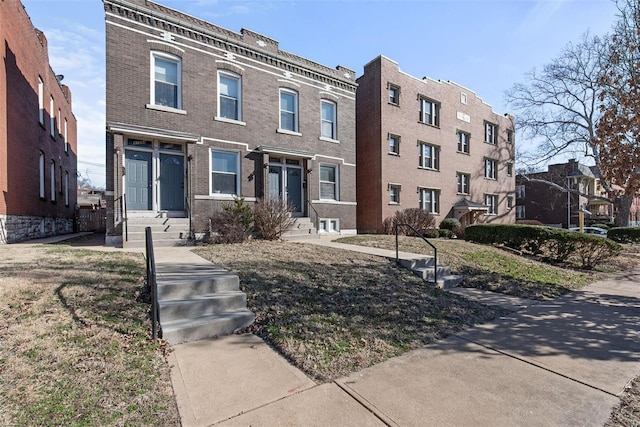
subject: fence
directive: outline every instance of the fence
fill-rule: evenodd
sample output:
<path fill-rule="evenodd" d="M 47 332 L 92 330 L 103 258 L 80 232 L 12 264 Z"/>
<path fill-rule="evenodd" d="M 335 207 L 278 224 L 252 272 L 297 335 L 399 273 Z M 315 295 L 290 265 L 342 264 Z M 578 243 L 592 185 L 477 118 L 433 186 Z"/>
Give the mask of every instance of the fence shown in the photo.
<path fill-rule="evenodd" d="M 99 232 L 105 232 L 106 228 L 106 209 L 91 210 L 87 209 L 80 209 L 78 216 L 78 232 L 86 232 L 90 231 Z"/>

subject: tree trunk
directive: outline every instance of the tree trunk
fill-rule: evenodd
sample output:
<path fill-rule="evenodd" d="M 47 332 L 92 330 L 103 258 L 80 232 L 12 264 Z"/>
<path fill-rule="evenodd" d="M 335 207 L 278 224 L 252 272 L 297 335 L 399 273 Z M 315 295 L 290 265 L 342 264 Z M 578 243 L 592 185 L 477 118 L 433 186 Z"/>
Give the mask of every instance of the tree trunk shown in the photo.
<path fill-rule="evenodd" d="M 614 198 L 614 205 L 616 213 L 615 218 L 615 225 L 619 227 L 628 227 L 631 208 L 634 199 L 633 195 L 625 195 Z"/>

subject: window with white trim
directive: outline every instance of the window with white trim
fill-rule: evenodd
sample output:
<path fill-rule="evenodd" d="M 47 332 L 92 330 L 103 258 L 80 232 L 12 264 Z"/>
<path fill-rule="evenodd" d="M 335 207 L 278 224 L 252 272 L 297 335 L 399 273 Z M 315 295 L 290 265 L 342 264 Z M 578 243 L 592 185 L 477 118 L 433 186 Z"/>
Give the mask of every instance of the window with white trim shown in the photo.
<path fill-rule="evenodd" d="M 178 109 L 182 109 L 181 102 L 181 59 L 177 56 L 162 52 L 151 52 L 151 104 L 161 106 Z"/>
<path fill-rule="evenodd" d="M 515 139 L 515 134 L 513 130 L 511 129 L 507 129 L 507 142 L 510 143 L 514 143 Z"/>
<path fill-rule="evenodd" d="M 440 147 L 431 144 L 425 143 L 419 143 L 419 166 L 423 168 L 435 170 L 439 170 L 439 157 Z"/>
<path fill-rule="evenodd" d="M 230 71 L 218 71 L 218 117 L 239 121 L 242 120 L 241 98 L 242 92 L 242 83 L 241 76 L 231 72 Z"/>
<path fill-rule="evenodd" d="M 295 91 L 287 89 L 280 89 L 280 122 L 279 129 L 294 132 L 298 132 L 298 95 Z"/>
<path fill-rule="evenodd" d="M 211 150 L 211 194 L 239 195 L 239 181 L 240 157 L 239 153 L 226 151 Z"/>
<path fill-rule="evenodd" d="M 457 193 L 460 194 L 468 195 L 469 193 L 470 179 L 470 174 L 467 174 L 458 172 L 457 175 Z"/>
<path fill-rule="evenodd" d="M 319 232 L 322 233 L 334 233 L 339 231 L 339 220 L 337 219 L 320 219 L 319 224 Z"/>
<path fill-rule="evenodd" d="M 392 204 L 400 204 L 400 198 L 401 186 L 396 184 L 389 184 L 389 203 Z"/>
<path fill-rule="evenodd" d="M 440 190 L 423 188 L 420 191 L 420 199 L 419 201 L 421 209 L 422 209 L 433 214 L 438 214 L 439 212 Z"/>
<path fill-rule="evenodd" d="M 497 179 L 497 160 L 488 158 L 485 158 L 485 178 L 495 180 Z"/>
<path fill-rule="evenodd" d="M 337 106 L 335 102 L 323 99 L 321 102 L 321 137 L 337 140 Z"/>
<path fill-rule="evenodd" d="M 62 124 L 61 111 L 60 107 L 58 110 L 57 123 L 56 121 L 58 129 L 57 130 L 59 134 L 62 134 L 62 130 L 60 127 Z"/>
<path fill-rule="evenodd" d="M 498 213 L 498 197 L 497 195 L 489 194 L 485 194 L 485 205 L 489 208 L 487 214 L 492 215 L 497 215 Z"/>
<path fill-rule="evenodd" d="M 506 168 L 507 166 L 507 176 L 512 176 L 513 174 L 513 164 L 511 163 L 507 163 Z"/>
<path fill-rule="evenodd" d="M 388 134 L 389 149 L 389 153 L 392 154 L 399 155 L 400 137 L 400 136 L 392 134 Z"/>
<path fill-rule="evenodd" d="M 420 97 L 419 100 L 419 121 L 426 124 L 434 126 L 439 126 L 439 116 L 440 104 L 437 102 L 427 98 Z"/>
<path fill-rule="evenodd" d="M 50 136 L 55 137 L 56 130 L 55 115 L 55 102 L 53 97 L 51 95 L 50 100 Z"/>
<path fill-rule="evenodd" d="M 506 201 L 507 209 L 512 209 L 513 207 L 513 196 L 507 196 Z"/>
<path fill-rule="evenodd" d="M 69 175 L 68 171 L 66 171 L 64 177 L 64 193 L 65 205 L 68 206 L 69 206 Z"/>
<path fill-rule="evenodd" d="M 516 219 L 525 219 L 526 215 L 526 211 L 525 206 L 521 205 L 516 205 L 515 209 L 516 207 L 515 213 Z"/>
<path fill-rule="evenodd" d="M 457 135 L 457 151 L 461 153 L 469 154 L 470 150 L 469 146 L 470 142 L 470 134 L 466 132 L 459 130 L 458 129 L 456 133 Z"/>
<path fill-rule="evenodd" d="M 498 126 L 494 124 L 489 122 L 485 122 L 485 142 L 488 143 L 496 145 L 498 140 L 497 138 Z"/>
<path fill-rule="evenodd" d="M 64 151 L 67 152 L 68 152 L 68 122 L 66 118 L 65 117 L 64 124 Z"/>
<path fill-rule="evenodd" d="M 339 200 L 338 187 L 338 169 L 336 165 L 320 165 L 320 199 L 325 200 Z"/>
<path fill-rule="evenodd" d="M 41 77 L 39 75 L 38 77 L 38 95 L 39 117 L 39 123 L 43 125 L 45 121 L 44 116 L 44 85 Z"/>
<path fill-rule="evenodd" d="M 389 101 L 388 101 L 390 104 L 399 105 L 400 95 L 400 87 L 392 84 L 389 84 Z"/>
<path fill-rule="evenodd" d="M 55 201 L 56 199 L 56 168 L 55 161 L 52 160 L 50 164 L 50 197 L 51 201 Z"/>
<path fill-rule="evenodd" d="M 516 199 L 518 199 L 525 198 L 526 194 L 525 185 L 516 185 L 515 190 Z"/>
<path fill-rule="evenodd" d="M 39 157 L 39 196 L 41 199 L 45 199 L 46 194 L 45 193 L 45 156 L 43 152 L 40 152 Z"/>

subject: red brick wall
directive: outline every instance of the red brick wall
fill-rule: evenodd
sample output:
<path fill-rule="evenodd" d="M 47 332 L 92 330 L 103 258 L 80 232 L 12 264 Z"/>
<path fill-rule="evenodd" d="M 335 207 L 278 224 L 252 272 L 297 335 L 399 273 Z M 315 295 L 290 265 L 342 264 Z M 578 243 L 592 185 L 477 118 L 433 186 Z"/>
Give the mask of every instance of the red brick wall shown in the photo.
<path fill-rule="evenodd" d="M 34 28 L 22 4 L 17 0 L 5 0 L 0 2 L 0 50 L 2 57 L 0 68 L 0 172 L 0 214 L 24 216 L 39 216 L 51 218 L 73 218 L 76 199 L 77 150 L 76 121 L 71 109 L 70 93 L 67 87 L 59 84 L 49 62 L 46 38 Z M 54 97 L 56 122 L 60 108 L 62 120 L 55 137 L 50 136 L 49 105 L 50 96 Z M 45 156 L 45 196 L 42 200 L 39 195 L 39 156 L 42 151 Z M 60 167 L 69 174 L 69 206 L 65 206 L 64 195 L 60 191 Z M 38 91 L 38 76 L 42 78 L 44 89 L 44 125 L 39 124 Z M 50 164 L 53 159 L 56 166 L 56 201 L 51 201 L 50 178 Z M 62 132 L 65 117 L 67 121 L 69 150 L 65 153 Z"/>

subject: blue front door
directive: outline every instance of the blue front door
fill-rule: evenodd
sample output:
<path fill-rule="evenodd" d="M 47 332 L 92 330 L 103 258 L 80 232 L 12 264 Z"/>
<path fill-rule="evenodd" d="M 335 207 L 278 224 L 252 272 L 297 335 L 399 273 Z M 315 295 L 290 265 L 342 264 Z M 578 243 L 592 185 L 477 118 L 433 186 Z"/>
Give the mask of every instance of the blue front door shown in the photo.
<path fill-rule="evenodd" d="M 152 154 L 147 152 L 141 152 L 130 150 L 125 150 L 125 174 L 126 196 L 127 209 L 134 210 L 152 210 L 152 199 L 151 195 L 152 185 L 151 175 L 152 169 L 151 164 Z"/>
<path fill-rule="evenodd" d="M 184 200 L 185 196 L 184 187 L 184 157 L 181 155 L 173 155 L 160 153 L 160 174 L 159 178 L 160 190 L 160 209 L 170 211 L 179 211 L 184 210 Z"/>

